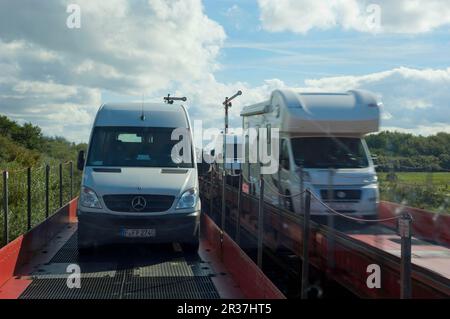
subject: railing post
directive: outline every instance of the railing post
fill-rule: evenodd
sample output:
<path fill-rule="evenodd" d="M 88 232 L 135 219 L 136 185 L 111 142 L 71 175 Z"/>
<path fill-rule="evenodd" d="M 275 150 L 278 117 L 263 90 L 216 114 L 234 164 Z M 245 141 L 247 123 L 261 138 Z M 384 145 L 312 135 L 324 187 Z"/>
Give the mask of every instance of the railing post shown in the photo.
<path fill-rule="evenodd" d="M 214 169 L 212 165 L 214 165 L 212 162 L 211 166 L 210 177 L 210 201 L 209 205 L 210 209 L 210 217 L 213 217 L 213 195 L 214 191 L 213 184 L 214 173 Z"/>
<path fill-rule="evenodd" d="M 334 214 L 330 211 L 328 212 L 327 221 L 327 226 L 330 228 L 331 232 L 330 236 L 328 240 L 328 265 L 331 270 L 334 270 L 335 266 L 334 255 L 335 251 L 334 244 L 335 237 L 334 230 L 335 227 L 334 222 Z M 328 181 L 328 189 L 327 191 L 328 203 L 331 207 L 333 200 L 333 183 L 334 171 L 331 167 L 329 170 Z"/>
<path fill-rule="evenodd" d="M 73 167 L 73 163 L 71 160 L 69 164 L 70 166 L 70 200 L 74 199 L 73 198 L 73 173 L 74 175 Z"/>
<path fill-rule="evenodd" d="M 257 246 L 257 264 L 260 269 L 262 269 L 263 255 L 263 247 L 264 225 L 264 181 L 263 176 L 260 172 L 260 192 L 258 210 L 258 225 Z"/>
<path fill-rule="evenodd" d="M 221 220 L 221 229 L 224 233 L 225 232 L 226 212 L 226 176 L 225 165 L 223 166 L 222 179 L 222 201 Z"/>
<path fill-rule="evenodd" d="M 61 208 L 63 205 L 63 176 L 62 163 L 60 163 L 59 166 L 59 207 Z"/>
<path fill-rule="evenodd" d="M 411 216 L 407 213 L 403 213 L 399 221 L 399 234 L 401 237 L 401 299 L 410 299 L 412 295 L 411 276 L 411 226 L 412 220 Z"/>
<path fill-rule="evenodd" d="M 239 178 L 239 184 L 238 197 L 236 222 L 235 239 L 237 244 L 239 245 L 240 243 L 240 228 L 241 228 L 240 224 L 241 210 L 242 190 L 242 186 L 243 180 L 242 171 L 240 171 Z"/>
<path fill-rule="evenodd" d="M 47 164 L 45 168 L 45 212 L 46 220 L 49 216 L 49 182 L 50 166 Z"/>
<path fill-rule="evenodd" d="M 9 196 L 8 191 L 8 171 L 3 171 L 3 197 L 4 225 L 3 230 L 4 236 L 4 243 L 5 245 L 9 243 L 9 239 L 8 234 L 9 236 L 8 225 L 8 213 L 9 209 L 8 196 Z"/>
<path fill-rule="evenodd" d="M 310 212 L 311 194 L 309 189 L 306 190 L 305 205 L 304 215 L 303 236 L 303 251 L 302 274 L 302 280 L 301 299 L 308 299 L 309 279 L 309 248 L 310 226 Z"/>
<path fill-rule="evenodd" d="M 27 230 L 30 230 L 31 228 L 31 213 L 32 209 L 31 204 L 31 169 L 29 166 L 27 169 Z"/>
<path fill-rule="evenodd" d="M 303 168 L 301 165 L 299 168 L 300 186 L 300 212 L 303 213 L 305 208 L 305 204 L 304 199 L 305 201 L 304 191 L 304 187 Z"/>

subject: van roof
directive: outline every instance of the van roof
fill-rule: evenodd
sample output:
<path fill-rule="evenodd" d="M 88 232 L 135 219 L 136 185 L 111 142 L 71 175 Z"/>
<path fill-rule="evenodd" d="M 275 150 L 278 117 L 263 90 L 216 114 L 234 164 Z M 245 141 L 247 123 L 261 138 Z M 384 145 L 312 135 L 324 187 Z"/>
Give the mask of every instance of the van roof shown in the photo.
<path fill-rule="evenodd" d="M 181 105 L 172 105 L 161 103 L 137 103 L 112 103 L 104 104 L 98 111 L 94 126 L 128 126 L 137 127 L 135 126 L 150 127 L 185 128 L 189 127 L 186 109 Z M 144 119 L 142 119 L 142 114 L 144 115 Z"/>

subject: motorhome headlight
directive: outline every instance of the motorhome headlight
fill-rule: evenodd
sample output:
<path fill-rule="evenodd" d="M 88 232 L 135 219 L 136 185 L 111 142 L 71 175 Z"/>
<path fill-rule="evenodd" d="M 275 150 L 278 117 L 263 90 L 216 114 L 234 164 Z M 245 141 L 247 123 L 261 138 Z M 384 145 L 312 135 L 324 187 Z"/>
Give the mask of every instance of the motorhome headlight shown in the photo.
<path fill-rule="evenodd" d="M 198 191 L 195 187 L 184 192 L 181 196 L 178 202 L 176 209 L 181 209 L 194 208 L 197 203 L 198 197 Z"/>
<path fill-rule="evenodd" d="M 372 175 L 370 176 L 369 176 L 365 178 L 364 178 L 363 182 L 367 184 L 374 183 L 375 183 L 379 180 L 378 179 L 377 175 Z"/>
<path fill-rule="evenodd" d="M 97 195 L 93 190 L 87 187 L 82 187 L 81 193 L 80 196 L 80 205 L 87 208 L 92 208 L 101 209 L 103 205 L 101 205 Z"/>

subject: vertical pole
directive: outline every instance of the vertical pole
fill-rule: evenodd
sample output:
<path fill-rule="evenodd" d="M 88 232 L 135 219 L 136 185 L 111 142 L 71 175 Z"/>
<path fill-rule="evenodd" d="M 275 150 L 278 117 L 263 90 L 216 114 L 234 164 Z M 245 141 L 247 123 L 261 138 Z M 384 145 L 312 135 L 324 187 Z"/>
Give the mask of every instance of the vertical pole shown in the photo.
<path fill-rule="evenodd" d="M 4 225 L 3 230 L 4 236 L 4 243 L 5 245 L 9 243 L 8 230 L 8 213 L 9 209 L 8 196 L 9 198 L 8 189 L 8 171 L 3 171 L 3 206 L 4 216 L 3 214 L 4 220 Z"/>
<path fill-rule="evenodd" d="M 221 229 L 224 233 L 225 231 L 225 226 L 226 208 L 226 175 L 225 166 L 223 167 L 222 176 L 222 201 L 221 220 Z"/>
<path fill-rule="evenodd" d="M 210 169 L 210 190 L 209 188 L 210 194 L 210 201 L 209 206 L 210 210 L 209 212 L 211 217 L 213 217 L 213 202 L 214 186 L 213 181 L 214 173 L 214 169 L 213 167 L 214 163 L 212 163 Z"/>
<path fill-rule="evenodd" d="M 70 166 L 70 200 L 74 199 L 73 198 L 73 173 L 74 175 L 73 167 L 73 163 L 71 160 L 69 164 Z"/>
<path fill-rule="evenodd" d="M 334 259 L 334 215 L 332 212 L 328 212 L 327 220 L 327 224 L 328 226 L 331 230 L 331 235 L 328 241 L 328 265 L 331 270 L 333 270 L 335 266 Z M 332 206 L 333 196 L 333 178 L 334 172 L 332 168 L 329 169 L 328 184 L 328 189 L 327 193 L 328 201 L 328 205 Z"/>
<path fill-rule="evenodd" d="M 308 188 L 306 192 L 305 201 L 304 219 L 303 232 L 303 251 L 302 274 L 302 281 L 301 298 L 304 299 L 308 298 L 307 294 L 309 285 L 309 248 L 310 226 L 310 210 L 311 194 Z"/>
<path fill-rule="evenodd" d="M 299 168 L 300 186 L 300 210 L 301 214 L 304 214 L 305 205 L 304 186 L 303 169 L 303 168 L 301 165 Z"/>
<path fill-rule="evenodd" d="M 238 197 L 236 222 L 235 239 L 237 244 L 239 245 L 240 243 L 240 227 L 241 209 L 242 191 L 242 187 L 243 179 L 242 170 L 240 171 L 239 180 L 239 184 Z"/>
<path fill-rule="evenodd" d="M 228 107 L 229 109 L 228 97 L 226 97 L 225 104 L 225 120 L 223 142 L 223 161 L 222 168 L 223 166 L 222 177 L 222 204 L 221 227 L 222 231 L 225 231 L 225 227 L 226 207 L 226 155 L 226 144 L 227 140 L 226 140 L 228 129 Z"/>
<path fill-rule="evenodd" d="M 31 209 L 32 211 L 31 202 L 31 169 L 29 166 L 27 169 L 27 229 L 30 230 L 31 228 Z"/>
<path fill-rule="evenodd" d="M 59 207 L 61 208 L 63 205 L 63 176 L 62 167 L 62 163 L 60 163 L 59 166 Z"/>
<path fill-rule="evenodd" d="M 257 242 L 258 240 L 257 247 L 257 264 L 260 269 L 262 269 L 263 255 L 263 247 L 264 225 L 264 181 L 263 176 L 260 172 L 260 189 L 258 211 L 258 231 Z"/>
<path fill-rule="evenodd" d="M 410 215 L 406 213 L 403 213 L 399 221 L 399 234 L 401 237 L 401 299 L 410 299 L 412 295 L 411 286 L 411 225 L 412 219 Z"/>
<path fill-rule="evenodd" d="M 49 181 L 50 167 L 47 163 L 45 170 L 45 208 L 46 220 L 49 216 Z"/>

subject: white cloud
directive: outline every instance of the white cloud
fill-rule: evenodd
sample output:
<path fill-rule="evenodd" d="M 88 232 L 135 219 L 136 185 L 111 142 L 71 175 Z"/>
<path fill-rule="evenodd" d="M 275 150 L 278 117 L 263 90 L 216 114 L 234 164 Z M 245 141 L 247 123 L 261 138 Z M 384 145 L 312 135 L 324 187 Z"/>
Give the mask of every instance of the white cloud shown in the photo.
<path fill-rule="evenodd" d="M 358 76 L 349 76 L 329 77 L 318 79 L 312 79 L 305 81 L 306 89 L 311 89 L 323 91 L 345 91 L 351 89 L 366 89 L 374 92 L 382 98 L 384 105 L 382 120 L 382 127 L 387 128 L 395 127 L 401 130 L 424 134 L 429 134 L 440 130 L 450 132 L 450 119 L 448 115 L 450 111 L 450 69 L 423 69 L 423 70 L 401 67 L 387 71 Z"/>
<path fill-rule="evenodd" d="M 189 97 L 191 118 L 204 120 L 206 125 L 223 127 L 223 99 L 241 89 L 245 94 L 235 100 L 230 111 L 231 125 L 237 127 L 241 125 L 239 113 L 242 106 L 266 100 L 274 89 L 287 87 L 286 83 L 278 79 L 267 80 L 255 87 L 245 82 L 223 83 L 216 80 L 214 73 L 217 69 L 217 58 L 226 36 L 222 27 L 206 16 L 200 0 L 171 0 L 131 1 L 117 0 L 113 2 L 78 0 L 82 10 L 82 28 L 77 31 L 66 28 L 66 0 L 45 1 L 37 5 L 35 0 L 2 0 L 0 5 L 0 112 L 20 121 L 30 121 L 41 126 L 47 135 L 63 135 L 72 140 L 86 140 L 89 134 L 90 125 L 105 92 L 114 97 L 133 97 L 140 100 L 142 92 L 151 100 L 161 101 L 161 94 L 169 91 Z M 306 80 L 300 89 L 305 91 L 320 90 L 344 91 L 355 88 L 369 89 L 381 95 L 386 105 L 383 115 L 383 125 L 426 134 L 435 130 L 449 131 L 450 69 L 425 69 L 397 68 L 388 71 L 358 76 L 325 77 Z M 318 24 L 325 28 L 349 21 L 347 25 L 352 27 L 352 1 L 339 9 L 340 16 L 348 16 L 344 20 L 336 18 L 335 12 L 319 1 L 309 3 L 309 11 L 325 10 L 319 20 L 312 15 L 302 22 L 306 31 Z M 277 5 L 261 0 L 260 4 L 273 5 L 271 20 L 281 27 L 285 9 L 290 3 L 286 0 Z M 293 5 L 289 17 L 291 21 L 303 21 L 296 12 L 300 7 Z"/>
<path fill-rule="evenodd" d="M 87 114 L 93 115 L 101 102 L 101 92 L 112 92 L 116 94 L 140 96 L 144 93 L 148 95 L 163 89 L 167 89 L 186 81 L 202 81 L 217 69 L 216 58 L 226 36 L 222 27 L 205 15 L 201 0 L 155 0 L 137 1 L 115 0 L 111 1 L 69 0 L 44 1 L 38 4 L 33 0 L 2 0 L 0 4 L 0 101 L 0 112 L 22 120 L 30 120 L 47 128 L 45 133 L 52 135 L 61 127 L 59 123 L 51 123 L 65 118 L 65 114 L 78 114 L 84 126 Z M 81 8 L 81 29 L 69 29 L 66 25 L 68 3 L 78 3 Z M 78 129 L 77 140 L 86 138 L 90 131 Z M 38 108 L 43 112 L 35 112 Z M 46 108 L 53 112 L 46 112 Z"/>
<path fill-rule="evenodd" d="M 313 29 L 319 29 L 323 30 L 338 27 L 347 30 L 354 30 L 362 32 L 372 32 L 403 33 L 410 34 L 428 32 L 440 27 L 450 25 L 450 2 L 446 0 L 380 0 L 376 1 L 364 0 L 258 0 L 260 11 L 260 19 L 264 29 L 272 32 L 289 31 L 299 33 L 305 33 Z M 375 25 L 376 15 L 372 4 L 378 5 L 380 9 L 380 25 Z"/>
<path fill-rule="evenodd" d="M 279 79 L 266 80 L 262 85 L 253 87 L 244 82 L 227 84 L 217 82 L 213 77 L 202 83 L 188 83 L 182 87 L 182 92 L 188 92 L 193 106 L 189 113 L 195 118 L 205 120 L 206 125 L 214 125 L 222 128 L 224 112 L 221 103 L 225 96 L 229 96 L 238 90 L 242 90 L 244 94 L 236 99 L 230 111 L 231 125 L 236 128 L 241 126 L 239 114 L 243 106 L 260 102 L 268 98 L 274 89 L 293 89 L 300 92 L 343 92 L 353 89 L 364 89 L 369 90 L 380 96 L 384 104 L 381 116 L 381 130 L 395 130 L 417 134 L 428 135 L 443 131 L 450 133 L 450 76 L 450 69 L 423 69 L 423 70 L 400 67 L 391 70 L 358 76 L 349 76 L 327 77 L 306 80 L 302 85 L 291 87 Z"/>

